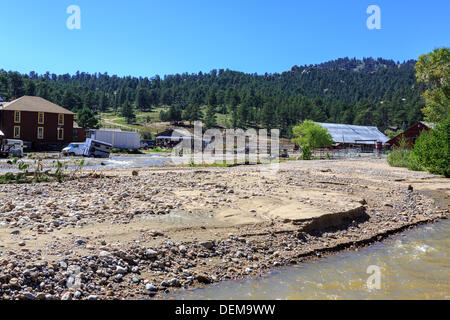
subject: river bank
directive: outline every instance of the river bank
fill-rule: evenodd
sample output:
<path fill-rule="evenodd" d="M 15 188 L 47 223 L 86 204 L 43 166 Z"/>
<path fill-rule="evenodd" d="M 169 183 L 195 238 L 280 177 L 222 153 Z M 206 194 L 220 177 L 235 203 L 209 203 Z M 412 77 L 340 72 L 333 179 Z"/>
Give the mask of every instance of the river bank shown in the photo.
<path fill-rule="evenodd" d="M 309 300 L 324 299 L 330 300 L 353 299 L 387 300 L 394 299 L 439 299 L 446 300 L 450 299 L 450 262 L 449 258 L 450 250 L 450 220 L 446 219 L 430 224 L 419 226 L 392 236 L 385 240 L 357 250 L 351 250 L 335 254 L 328 257 L 300 263 L 294 266 L 282 267 L 268 272 L 262 277 L 247 278 L 237 281 L 226 281 L 201 288 L 186 290 L 181 290 L 161 297 L 165 299 L 212 300 L 216 299 L 225 300 L 270 300 L 274 299 L 301 300 Z M 377 267 L 380 271 L 380 282 L 378 288 L 369 288 L 366 283 L 373 273 L 366 271 L 371 267 Z"/>
<path fill-rule="evenodd" d="M 183 288 L 190 288 L 221 281 L 261 275 L 271 269 L 367 244 L 411 226 L 448 217 L 448 207 L 435 208 L 433 200 L 425 192 L 438 192 L 447 200 L 449 196 L 448 180 L 425 173 L 390 167 L 382 160 L 354 160 L 336 161 L 292 161 L 280 164 L 280 169 L 274 174 L 263 165 L 231 168 L 165 168 L 102 170 L 100 176 L 66 182 L 31 185 L 0 185 L 0 196 L 6 200 L 0 211 L 0 296 L 4 299 L 137 299 L 153 297 Z"/>

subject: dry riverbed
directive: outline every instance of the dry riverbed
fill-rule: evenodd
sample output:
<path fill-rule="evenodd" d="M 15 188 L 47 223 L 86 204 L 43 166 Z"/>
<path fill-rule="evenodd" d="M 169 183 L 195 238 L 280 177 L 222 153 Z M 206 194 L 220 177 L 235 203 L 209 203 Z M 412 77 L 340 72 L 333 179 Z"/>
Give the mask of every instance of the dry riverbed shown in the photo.
<path fill-rule="evenodd" d="M 343 160 L 339 161 L 293 161 L 282 163 L 278 172 L 268 175 L 263 166 L 245 166 L 230 168 L 154 168 L 131 170 L 103 170 L 100 175 L 84 174 L 84 178 L 65 182 L 18 185 L 0 185 L 0 299 L 137 299 L 158 297 L 169 291 L 200 286 L 223 280 L 262 275 L 270 269 L 325 255 L 340 250 L 355 249 L 410 226 L 448 217 L 450 187 L 447 179 L 425 173 L 390 167 L 382 160 Z M 439 209 L 430 195 L 439 198 Z"/>

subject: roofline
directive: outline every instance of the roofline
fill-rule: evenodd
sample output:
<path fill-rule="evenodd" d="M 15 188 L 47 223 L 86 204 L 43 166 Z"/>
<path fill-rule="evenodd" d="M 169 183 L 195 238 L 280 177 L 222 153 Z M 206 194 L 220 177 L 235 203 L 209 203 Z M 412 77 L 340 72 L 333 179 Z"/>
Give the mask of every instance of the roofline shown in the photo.
<path fill-rule="evenodd" d="M 44 111 L 45 113 L 64 114 L 72 115 L 76 115 L 75 113 L 69 110 L 50 101 L 41 97 L 35 96 L 29 96 L 25 95 L 21 97 L 12 101 L 4 103 L 3 105 L 0 105 L 0 110 L 7 111 L 15 111 L 14 109 L 7 110 L 3 110 L 12 104 L 25 98 L 38 98 L 44 100 L 65 110 L 64 112 L 52 112 Z M 42 112 L 40 111 L 20 110 L 19 110 L 16 111 L 30 112 Z"/>

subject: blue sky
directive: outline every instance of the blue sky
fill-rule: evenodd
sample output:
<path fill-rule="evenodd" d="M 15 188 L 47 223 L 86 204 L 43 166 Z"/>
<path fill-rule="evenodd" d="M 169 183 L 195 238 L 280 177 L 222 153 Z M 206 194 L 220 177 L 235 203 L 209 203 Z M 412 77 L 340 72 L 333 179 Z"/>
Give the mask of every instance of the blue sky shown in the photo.
<path fill-rule="evenodd" d="M 450 46 L 450 1 L 446 0 L 339 0 L 270 0 L 127 0 L 0 0 L 0 69 L 28 72 L 74 73 L 78 70 L 89 72 L 106 72 L 120 75 L 149 76 L 198 71 L 208 72 L 212 69 L 226 68 L 251 73 L 280 72 L 288 70 L 294 65 L 314 64 L 342 57 L 381 57 L 398 61 L 413 59 L 439 46 Z M 66 10 L 69 5 L 78 5 L 81 9 L 81 30 L 69 30 L 66 26 L 67 15 Z M 377 4 L 381 10 L 381 30 L 369 30 L 366 25 L 368 5 Z"/>

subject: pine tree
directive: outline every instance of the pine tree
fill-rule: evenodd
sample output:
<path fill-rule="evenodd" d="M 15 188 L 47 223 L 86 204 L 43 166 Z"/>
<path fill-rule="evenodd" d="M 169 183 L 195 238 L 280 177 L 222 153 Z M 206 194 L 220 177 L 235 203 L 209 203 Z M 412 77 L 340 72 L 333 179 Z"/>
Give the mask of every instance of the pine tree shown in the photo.
<path fill-rule="evenodd" d="M 211 105 L 209 107 L 208 105 L 207 111 L 205 117 L 205 127 L 208 129 L 215 127 L 217 124 L 216 114 L 216 110 L 215 106 Z"/>
<path fill-rule="evenodd" d="M 134 123 L 136 119 L 136 116 L 133 109 L 132 105 L 127 101 L 122 105 L 121 111 L 121 115 L 126 119 L 127 123 Z"/>

